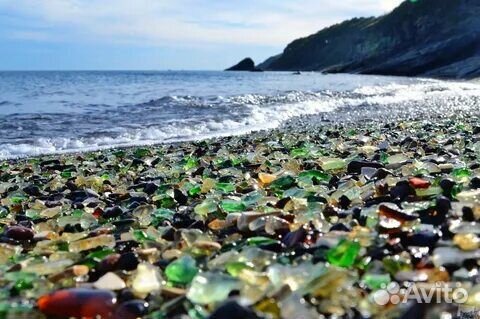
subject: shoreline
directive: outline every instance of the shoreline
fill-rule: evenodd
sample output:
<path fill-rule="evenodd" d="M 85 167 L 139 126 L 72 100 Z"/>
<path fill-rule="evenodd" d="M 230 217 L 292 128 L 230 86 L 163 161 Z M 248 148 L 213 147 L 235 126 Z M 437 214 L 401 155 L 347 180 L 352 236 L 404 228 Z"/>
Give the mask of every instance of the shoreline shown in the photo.
<path fill-rule="evenodd" d="M 0 189 L 3 232 L 0 245 L 0 278 L 10 290 L 1 301 L 10 305 L 0 314 L 69 317 L 92 316 L 91 309 L 107 318 L 134 316 L 160 318 L 195 312 L 205 318 L 237 313 L 246 318 L 303 316 L 312 319 L 322 314 L 353 318 L 359 312 L 372 317 L 397 318 L 409 311 L 437 312 L 443 305 L 378 304 L 376 292 L 385 284 L 422 282 L 423 286 L 433 290 L 436 282 L 458 283 L 473 296 L 464 304 L 448 306 L 454 311 L 480 306 L 474 297 L 479 285 L 464 272 L 479 268 L 468 261 L 479 256 L 480 128 L 476 116 L 459 115 L 451 118 L 383 119 L 336 122 L 323 115 L 294 119 L 275 129 L 207 140 L 33 157 L 0 161 Z M 77 305 L 68 310 L 60 308 L 70 302 Z"/>

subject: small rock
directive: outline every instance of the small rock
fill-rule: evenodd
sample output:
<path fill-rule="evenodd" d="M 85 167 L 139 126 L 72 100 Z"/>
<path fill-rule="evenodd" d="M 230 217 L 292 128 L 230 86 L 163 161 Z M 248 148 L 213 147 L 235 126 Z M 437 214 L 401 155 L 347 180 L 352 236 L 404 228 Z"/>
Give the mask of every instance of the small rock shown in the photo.
<path fill-rule="evenodd" d="M 415 193 L 414 189 L 411 187 L 409 182 L 407 181 L 400 181 L 391 189 L 390 193 L 393 198 L 398 199 L 403 201 L 406 198 L 410 195 L 414 195 Z"/>
<path fill-rule="evenodd" d="M 41 312 L 49 317 L 59 317 L 63 318 L 68 317 L 85 318 L 83 317 L 94 318 L 100 316 L 103 318 L 110 318 L 113 313 L 116 301 L 116 297 L 113 292 L 105 290 L 78 288 L 59 290 L 50 294 L 40 297 L 37 302 L 38 308 Z"/>
<path fill-rule="evenodd" d="M 384 203 L 379 206 L 379 210 L 381 214 L 389 218 L 392 218 L 403 222 L 404 221 L 410 221 L 414 220 L 418 218 L 418 215 L 414 213 L 408 213 L 403 210 L 396 205 L 392 203 Z"/>
<path fill-rule="evenodd" d="M 93 286 L 98 289 L 115 290 L 120 290 L 125 288 L 126 286 L 124 280 L 114 273 L 112 272 L 108 272 L 94 283 Z"/>
<path fill-rule="evenodd" d="M 123 209 L 117 206 L 114 206 L 114 207 L 106 209 L 103 213 L 102 217 L 107 219 L 114 218 L 115 218 L 123 214 Z"/>
<path fill-rule="evenodd" d="M 133 299 L 135 300 L 130 300 L 123 303 L 118 307 L 115 313 L 115 318 L 122 319 L 134 319 L 143 318 L 148 312 L 149 305 L 146 301 L 138 299 Z"/>
<path fill-rule="evenodd" d="M 40 190 L 38 186 L 33 185 L 29 185 L 22 190 L 27 194 L 31 196 L 40 196 L 42 195 Z"/>
<path fill-rule="evenodd" d="M 415 177 L 409 179 L 409 182 L 412 187 L 416 189 L 427 189 L 432 184 L 428 181 L 420 178 Z"/>
<path fill-rule="evenodd" d="M 354 160 L 349 163 L 347 167 L 347 172 L 350 174 L 357 174 L 361 173 L 361 169 L 365 167 L 377 168 L 379 168 L 377 169 L 385 167 L 380 163 L 377 162 L 361 161 Z"/>
<path fill-rule="evenodd" d="M 146 296 L 150 293 L 160 292 L 162 284 L 162 279 L 158 268 L 150 264 L 144 263 L 138 265 L 136 274 L 134 275 L 132 283 L 132 288 L 135 294 L 140 297 Z"/>
<path fill-rule="evenodd" d="M 12 227 L 8 227 L 5 233 L 6 237 L 21 241 L 24 241 L 33 239 L 34 235 L 34 231 L 31 229 L 26 227 L 20 226 L 10 226 Z"/>
<path fill-rule="evenodd" d="M 450 196 L 451 192 L 452 192 L 453 188 L 456 184 L 452 179 L 446 178 L 447 179 L 442 179 L 439 184 L 440 187 L 442 188 L 444 195 L 449 196 Z"/>
<path fill-rule="evenodd" d="M 243 307 L 234 301 L 227 301 L 215 310 L 207 319 L 227 319 L 225 318 L 234 319 L 261 319 L 255 313 L 255 312 L 250 309 Z"/>
<path fill-rule="evenodd" d="M 473 177 L 470 182 L 470 187 L 473 189 L 479 189 L 480 187 L 480 177 Z"/>

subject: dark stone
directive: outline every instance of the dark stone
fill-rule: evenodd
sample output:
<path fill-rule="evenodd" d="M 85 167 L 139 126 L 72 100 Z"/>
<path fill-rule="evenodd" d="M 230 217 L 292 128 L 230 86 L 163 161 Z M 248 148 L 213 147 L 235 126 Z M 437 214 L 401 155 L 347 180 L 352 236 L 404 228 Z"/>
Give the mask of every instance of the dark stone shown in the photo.
<path fill-rule="evenodd" d="M 444 195 L 450 197 L 453 189 L 456 184 L 452 179 L 446 178 L 447 179 L 442 179 L 439 184 L 440 187 L 442 188 L 443 192 Z"/>
<path fill-rule="evenodd" d="M 283 244 L 279 242 L 277 243 L 265 244 L 257 246 L 261 249 L 273 252 L 278 253 L 282 252 L 285 248 L 285 244 L 284 246 Z"/>
<path fill-rule="evenodd" d="M 134 197 L 130 197 L 129 199 L 129 203 L 137 202 L 140 203 L 147 203 L 148 201 L 148 199 L 146 197 L 142 196 L 136 196 Z"/>
<path fill-rule="evenodd" d="M 187 228 L 191 225 L 196 222 L 196 220 L 191 218 L 190 216 L 186 214 L 176 213 L 173 216 L 172 221 L 172 225 L 176 228 Z"/>
<path fill-rule="evenodd" d="M 360 207 L 356 207 L 352 210 L 353 212 L 352 217 L 357 221 L 360 226 L 364 226 L 366 225 L 367 217 L 362 215 L 362 210 Z"/>
<path fill-rule="evenodd" d="M 352 230 L 344 224 L 342 223 L 337 223 L 331 227 L 329 231 L 342 231 L 349 232 Z"/>
<path fill-rule="evenodd" d="M 129 252 L 121 255 L 118 260 L 116 264 L 116 269 L 121 270 L 132 271 L 136 269 L 139 263 L 139 261 L 138 257 L 135 253 L 131 252 Z"/>
<path fill-rule="evenodd" d="M 465 206 L 462 209 L 462 219 L 465 221 L 471 222 L 475 221 L 475 215 L 471 207 Z"/>
<path fill-rule="evenodd" d="M 139 165 L 145 166 L 145 162 L 142 160 L 138 158 L 134 158 L 132 161 L 132 166 L 141 166 Z"/>
<path fill-rule="evenodd" d="M 348 209 L 351 203 L 351 201 L 347 196 L 343 195 L 339 198 L 339 206 L 343 209 Z"/>
<path fill-rule="evenodd" d="M 9 226 L 5 232 L 5 236 L 9 238 L 11 238 L 15 240 L 24 241 L 33 239 L 34 235 L 34 231 L 32 229 L 22 226 L 11 226 L 10 228 Z"/>
<path fill-rule="evenodd" d="M 364 167 L 377 168 L 377 169 L 385 167 L 383 165 L 383 164 L 377 162 L 363 161 L 359 161 L 355 160 L 351 162 L 350 162 L 347 167 L 347 172 L 350 174 L 357 174 L 361 173 L 361 169 Z"/>
<path fill-rule="evenodd" d="M 237 64 L 225 70 L 228 71 L 258 71 L 256 70 L 254 61 L 250 58 L 245 58 Z"/>
<path fill-rule="evenodd" d="M 181 205 L 185 205 L 188 201 L 188 197 L 180 190 L 179 189 L 175 189 L 173 190 L 174 194 L 174 198 L 177 203 Z"/>
<path fill-rule="evenodd" d="M 395 199 L 398 199 L 402 201 L 410 195 L 414 195 L 415 194 L 415 190 L 413 189 L 408 181 L 399 181 L 390 191 L 391 196 Z"/>
<path fill-rule="evenodd" d="M 117 220 L 113 221 L 112 224 L 118 227 L 125 227 L 135 223 L 136 221 L 136 219 L 132 218 L 124 218 L 126 219 Z"/>
<path fill-rule="evenodd" d="M 149 182 L 144 185 L 144 191 L 145 193 L 150 195 L 154 194 L 157 189 L 158 189 L 158 185 L 154 184 L 156 183 Z"/>
<path fill-rule="evenodd" d="M 81 202 L 87 199 L 88 198 L 97 198 L 100 196 L 92 190 L 88 189 L 84 189 L 86 190 L 77 190 L 72 192 L 68 198 L 75 202 Z"/>
<path fill-rule="evenodd" d="M 479 189 L 480 187 L 480 177 L 473 177 L 470 182 L 470 187 L 473 189 Z"/>
<path fill-rule="evenodd" d="M 123 212 L 122 208 L 118 207 L 119 206 L 115 206 L 111 208 L 108 208 L 103 212 L 102 217 L 107 219 L 114 218 L 115 218 L 121 215 Z"/>
<path fill-rule="evenodd" d="M 122 254 L 128 253 L 131 252 L 140 245 L 137 241 L 131 240 L 128 240 L 124 241 L 117 241 L 115 247 L 116 251 Z"/>
<path fill-rule="evenodd" d="M 372 178 L 376 178 L 380 180 L 383 179 L 389 175 L 393 175 L 392 171 L 388 170 L 384 168 L 381 168 L 376 171 L 376 172 L 372 177 Z"/>
<path fill-rule="evenodd" d="M 28 185 L 28 186 L 23 189 L 23 190 L 27 195 L 34 196 L 40 196 L 42 195 L 40 190 L 38 186 L 32 185 Z"/>
<path fill-rule="evenodd" d="M 446 216 L 451 208 L 451 203 L 450 199 L 444 196 L 439 196 L 436 200 L 436 212 L 443 216 Z"/>
<path fill-rule="evenodd" d="M 225 318 L 232 319 L 261 319 L 252 310 L 244 307 L 240 305 L 234 301 L 227 301 L 215 310 L 207 319 L 227 319 Z"/>
<path fill-rule="evenodd" d="M 282 241 L 283 244 L 288 248 L 294 247 L 296 245 L 304 241 L 307 235 L 307 234 L 306 230 L 302 227 L 297 230 L 289 233 L 285 235 Z"/>
<path fill-rule="evenodd" d="M 413 233 L 407 235 L 405 245 L 410 246 L 433 247 L 437 242 L 440 238 L 438 234 L 430 231 L 424 230 L 422 230 L 417 232 Z"/>
<path fill-rule="evenodd" d="M 275 208 L 283 209 L 285 206 L 291 199 L 290 197 L 285 197 L 281 199 L 275 204 Z"/>
<path fill-rule="evenodd" d="M 115 313 L 115 318 L 128 319 L 135 319 L 144 317 L 148 313 L 149 303 L 144 300 L 131 300 L 123 303 L 118 307 Z"/>

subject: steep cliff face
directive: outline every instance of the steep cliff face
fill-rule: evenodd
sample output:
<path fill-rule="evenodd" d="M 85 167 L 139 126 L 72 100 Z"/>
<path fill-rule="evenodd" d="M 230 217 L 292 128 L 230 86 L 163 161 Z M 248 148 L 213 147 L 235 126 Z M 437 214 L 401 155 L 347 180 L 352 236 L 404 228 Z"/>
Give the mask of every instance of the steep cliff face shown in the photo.
<path fill-rule="evenodd" d="M 313 35 L 296 40 L 287 46 L 283 53 L 267 60 L 257 67 L 266 70 L 295 70 L 373 74 L 466 78 L 480 76 L 480 0 L 418 0 L 414 2 L 407 0 L 389 14 L 379 17 L 352 19 L 322 30 Z"/>

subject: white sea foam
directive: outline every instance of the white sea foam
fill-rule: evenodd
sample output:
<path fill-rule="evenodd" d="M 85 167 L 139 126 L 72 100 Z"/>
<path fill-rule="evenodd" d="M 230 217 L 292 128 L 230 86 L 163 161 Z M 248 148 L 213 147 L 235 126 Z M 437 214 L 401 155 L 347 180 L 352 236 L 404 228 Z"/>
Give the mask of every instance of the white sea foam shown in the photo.
<path fill-rule="evenodd" d="M 213 137 L 243 134 L 257 130 L 276 128 L 286 121 L 299 116 L 307 116 L 322 113 L 354 118 L 360 114 L 375 116 L 379 114 L 412 113 L 429 108 L 433 111 L 440 106 L 446 110 L 454 110 L 476 107 L 476 97 L 480 97 L 480 86 L 474 83 L 460 82 L 447 82 L 435 80 L 405 80 L 389 79 L 383 83 L 368 83 L 337 91 L 330 88 L 318 91 L 287 91 L 268 94 L 244 94 L 229 96 L 194 96 L 190 95 L 161 97 L 145 103 L 129 104 L 112 109 L 97 107 L 93 113 L 69 115 L 62 115 L 54 113 L 41 117 L 25 114 L 9 120 L 8 125 L 17 125 L 15 136 L 10 128 L 3 131 L 0 125 L 0 133 L 11 134 L 13 142 L 5 142 L 0 145 L 0 158 L 20 157 L 52 153 L 87 151 L 108 148 L 205 139 Z M 28 136 L 32 124 L 39 129 L 58 131 L 60 136 Z M 358 81 L 361 77 L 353 77 L 350 79 Z M 363 77 L 367 82 L 372 80 L 368 77 Z M 63 134 L 66 129 L 70 134 Z M 381 81 L 376 78 L 374 82 Z"/>

